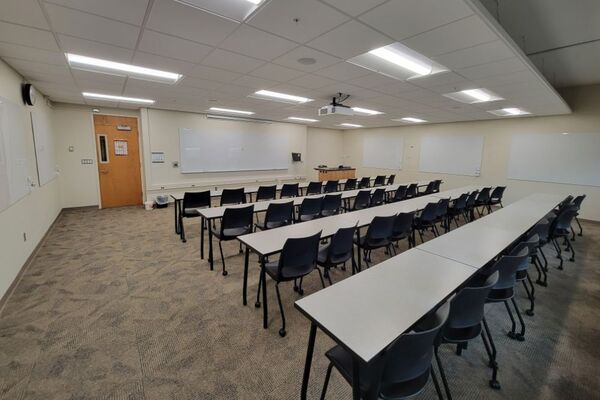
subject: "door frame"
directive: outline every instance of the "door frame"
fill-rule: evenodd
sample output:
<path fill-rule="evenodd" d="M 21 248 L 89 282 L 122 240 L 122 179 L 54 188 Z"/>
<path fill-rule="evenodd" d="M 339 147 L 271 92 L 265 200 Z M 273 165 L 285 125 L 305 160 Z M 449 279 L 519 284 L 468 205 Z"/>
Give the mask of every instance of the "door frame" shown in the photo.
<path fill-rule="evenodd" d="M 98 146 L 98 141 L 96 135 L 94 119 L 94 115 L 100 115 L 112 117 L 119 117 L 134 118 L 137 120 L 138 140 L 140 171 L 140 178 L 142 193 L 142 205 L 145 205 L 146 192 L 143 148 L 142 143 L 142 135 L 140 121 L 141 119 L 139 113 L 142 111 L 138 110 L 138 115 L 130 115 L 118 113 L 106 112 L 95 112 L 91 109 L 90 111 L 91 133 L 94 144 L 96 166 L 96 175 L 95 173 L 96 180 L 98 203 L 98 208 L 103 209 L 102 202 L 99 172 L 98 168 L 100 164 Z"/>

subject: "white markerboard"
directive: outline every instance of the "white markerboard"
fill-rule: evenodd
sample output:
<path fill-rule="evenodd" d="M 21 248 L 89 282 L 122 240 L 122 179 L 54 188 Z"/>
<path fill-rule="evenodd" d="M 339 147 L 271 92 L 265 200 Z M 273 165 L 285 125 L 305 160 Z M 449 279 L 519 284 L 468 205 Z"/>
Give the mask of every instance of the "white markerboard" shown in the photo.
<path fill-rule="evenodd" d="M 30 187 L 29 178 L 31 175 L 29 169 L 30 164 L 27 155 L 27 147 L 26 142 L 30 135 L 28 115 L 23 106 L 15 104 L 7 99 L 0 97 L 0 211 L 7 208 L 30 192 Z"/>
<path fill-rule="evenodd" d="M 31 116 L 37 165 L 38 180 L 40 187 L 46 184 L 57 176 L 53 134 L 51 122 L 48 114 L 37 111 L 32 111 Z"/>
<path fill-rule="evenodd" d="M 442 173 L 471 176 L 479 176 L 481 168 L 484 140 L 483 136 L 463 135 L 464 136 L 452 135 L 426 136 L 421 139 L 419 168 L 421 172 Z"/>
<path fill-rule="evenodd" d="M 250 128 L 238 131 L 228 131 L 196 130 L 184 128 L 179 129 L 180 147 L 181 173 L 187 173 L 234 171 L 261 170 L 280 170 L 287 169 L 291 158 L 288 134 L 277 130 L 261 130 L 262 125 L 257 125 L 255 129 Z"/>
<path fill-rule="evenodd" d="M 512 138 L 507 175 L 508 179 L 524 180 L 557 183 L 600 186 L 600 133 L 570 133 L 566 135 L 558 133 L 536 133 L 514 134 Z"/>
<path fill-rule="evenodd" d="M 363 141 L 363 166 L 368 167 L 385 169 L 398 170 L 402 169 L 403 149 L 403 138 L 384 135 L 369 134 L 364 136 Z"/>

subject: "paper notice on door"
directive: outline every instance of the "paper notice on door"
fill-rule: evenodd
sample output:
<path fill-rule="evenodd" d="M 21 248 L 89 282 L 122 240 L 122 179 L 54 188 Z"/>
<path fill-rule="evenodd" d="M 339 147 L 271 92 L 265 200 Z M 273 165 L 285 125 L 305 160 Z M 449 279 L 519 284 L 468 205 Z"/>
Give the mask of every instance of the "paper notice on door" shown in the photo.
<path fill-rule="evenodd" d="M 127 140 L 117 139 L 119 140 L 114 140 L 115 155 L 118 156 L 127 156 L 128 154 L 128 144 Z"/>

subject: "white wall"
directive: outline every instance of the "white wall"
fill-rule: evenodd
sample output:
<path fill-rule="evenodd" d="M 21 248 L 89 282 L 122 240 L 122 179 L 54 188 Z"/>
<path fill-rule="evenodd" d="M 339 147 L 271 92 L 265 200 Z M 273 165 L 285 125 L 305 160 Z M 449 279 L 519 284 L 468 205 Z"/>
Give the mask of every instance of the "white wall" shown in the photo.
<path fill-rule="evenodd" d="M 307 179 L 314 180 L 318 178 L 318 172 L 313 169 L 319 165 L 337 166 L 345 163 L 343 156 L 344 135 L 342 131 L 338 130 L 315 128 L 308 128 L 307 149 L 307 153 L 304 157 L 307 167 Z"/>
<path fill-rule="evenodd" d="M 30 193 L 8 208 L 0 212 L 0 297 L 3 296 L 32 252 L 43 237 L 57 216 L 61 209 L 58 193 L 58 178 L 41 187 L 34 187 Z M 20 88 L 22 77 L 0 60 L 0 95 L 18 104 L 22 104 Z M 30 129 L 27 136 L 27 149 L 28 159 L 31 165 L 30 170 L 35 172 L 35 155 L 33 141 L 33 134 Z M 51 110 L 46 104 L 44 98 L 39 98 L 34 108 L 38 112 L 51 114 Z M 27 241 L 23 240 L 26 233 Z"/>
<path fill-rule="evenodd" d="M 565 195 L 586 193 L 588 197 L 583 205 L 581 214 L 584 219 L 600 220 L 600 188 L 596 187 L 512 180 L 507 180 L 506 175 L 512 134 L 532 132 L 539 133 L 580 132 L 600 135 L 600 85 L 564 89 L 561 94 L 573 109 L 573 113 L 561 116 L 517 118 L 498 120 L 440 124 L 374 129 L 348 130 L 344 133 L 344 153 L 349 156 L 349 164 L 358 168 L 357 175 L 370 175 L 383 174 L 390 171 L 362 167 L 362 137 L 369 134 L 400 135 L 404 136 L 404 148 L 403 169 L 397 173 L 397 181 L 405 181 L 441 177 L 445 182 L 443 188 L 452 188 L 470 184 L 495 185 L 507 185 L 506 198 L 508 203 L 534 192 L 558 193 Z M 420 141 L 423 136 L 430 135 L 484 135 L 484 147 L 481 172 L 481 177 L 472 177 L 443 174 L 431 174 L 419 172 Z"/>

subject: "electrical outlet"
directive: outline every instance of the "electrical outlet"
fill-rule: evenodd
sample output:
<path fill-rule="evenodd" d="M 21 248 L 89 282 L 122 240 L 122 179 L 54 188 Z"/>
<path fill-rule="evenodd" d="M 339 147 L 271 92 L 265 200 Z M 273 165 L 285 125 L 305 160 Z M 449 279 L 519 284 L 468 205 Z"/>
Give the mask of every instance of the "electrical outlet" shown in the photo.
<path fill-rule="evenodd" d="M 27 237 L 26 232 L 23 232 L 23 239 L 25 243 L 27 241 Z"/>

